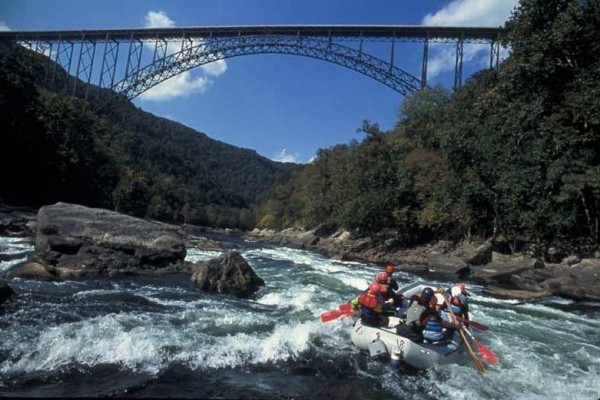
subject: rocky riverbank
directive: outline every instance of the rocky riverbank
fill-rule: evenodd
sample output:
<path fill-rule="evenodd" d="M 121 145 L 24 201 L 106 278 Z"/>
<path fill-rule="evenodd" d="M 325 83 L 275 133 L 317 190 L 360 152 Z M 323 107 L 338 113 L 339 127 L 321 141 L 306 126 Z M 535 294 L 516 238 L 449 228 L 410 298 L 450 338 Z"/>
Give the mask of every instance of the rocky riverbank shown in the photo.
<path fill-rule="evenodd" d="M 218 244 L 205 238 L 191 235 L 179 226 L 141 219 L 103 209 L 91 208 L 73 204 L 58 203 L 40 208 L 35 215 L 32 211 L 12 210 L 5 207 L 0 210 L 3 229 L 0 234 L 20 237 L 35 243 L 35 252 L 32 258 L 9 269 L 4 275 L 4 279 L 18 278 L 48 280 L 67 280 L 102 276 L 135 275 L 151 276 L 173 274 L 186 274 L 202 290 L 233 294 L 240 297 L 249 297 L 264 283 L 238 253 L 230 252 L 206 263 L 202 262 L 193 263 L 186 260 L 186 249 L 192 246 L 215 250 Z"/>
<path fill-rule="evenodd" d="M 414 248 L 400 248 L 392 240 L 375 242 L 370 238 L 353 238 L 350 232 L 303 231 L 292 228 L 281 232 L 265 230 L 255 230 L 246 235 L 253 240 L 315 251 L 340 260 L 354 260 L 384 265 L 390 263 L 397 265 L 400 269 L 414 273 L 425 278 L 438 278 L 450 280 L 471 281 L 485 286 L 487 293 L 496 297 L 517 299 L 527 301 L 554 295 L 579 301 L 600 301 L 600 257 L 582 259 L 574 254 L 564 258 L 559 264 L 546 263 L 527 254 L 505 254 L 507 247 L 504 243 L 489 240 L 479 243 L 470 242 L 456 243 L 442 241 Z"/>
<path fill-rule="evenodd" d="M 207 250 L 222 250 L 219 244 L 204 236 L 215 231 L 193 226 L 176 226 L 143 220 L 108 211 L 58 203 L 39 211 L 31 209 L 0 207 L 0 235 L 17 236 L 36 243 L 36 259 L 10 271 L 7 277 L 17 276 L 41 279 L 64 279 L 98 275 L 187 273 L 195 276 L 198 285 L 214 291 L 230 286 L 220 281 L 215 267 L 195 266 L 184 261 L 186 248 L 191 246 Z M 221 231 L 217 233 L 240 236 L 249 240 L 315 251 L 340 260 L 369 262 L 383 265 L 390 263 L 424 278 L 469 281 L 484 285 L 487 293 L 498 297 L 531 300 L 554 295 L 576 300 L 600 301 L 600 257 L 583 259 L 574 254 L 555 264 L 546 263 L 527 254 L 507 255 L 505 244 L 494 241 L 454 243 L 442 241 L 414 248 L 401 248 L 393 241 L 368 238 L 354 238 L 349 232 L 320 229 L 311 231 L 288 229 L 280 232 L 261 230 L 246 232 Z M 249 274 L 243 263 L 235 263 L 242 285 L 248 283 L 255 290 L 259 281 Z M 225 263 L 238 257 L 225 257 L 221 261 Z M 246 289 L 237 288 L 232 292 L 247 293 Z M 208 277 L 205 271 L 213 271 L 214 276 Z"/>

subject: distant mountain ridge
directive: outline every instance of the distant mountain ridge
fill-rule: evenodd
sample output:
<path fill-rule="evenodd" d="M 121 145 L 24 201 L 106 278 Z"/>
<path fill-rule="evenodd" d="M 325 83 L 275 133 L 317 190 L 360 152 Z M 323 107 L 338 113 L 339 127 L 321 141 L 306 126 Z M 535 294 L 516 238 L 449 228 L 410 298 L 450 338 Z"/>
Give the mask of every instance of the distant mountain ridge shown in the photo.
<path fill-rule="evenodd" d="M 21 48 L 14 48 L 4 42 L 0 47 L 0 168 L 9 176 L 0 188 L 0 200 L 10 204 L 37 206 L 61 201 L 111 209 L 133 215 L 172 222 L 183 222 L 210 226 L 249 229 L 255 226 L 255 206 L 273 185 L 301 166 L 276 162 L 261 156 L 252 150 L 239 148 L 213 139 L 179 123 L 155 116 L 136 107 L 121 95 L 78 81 L 74 97 L 48 90 L 46 86 L 45 62 L 56 68 L 55 84 L 72 94 L 74 78 L 47 58 Z M 104 105 L 98 111 L 96 105 L 83 99 L 93 99 L 103 95 Z"/>

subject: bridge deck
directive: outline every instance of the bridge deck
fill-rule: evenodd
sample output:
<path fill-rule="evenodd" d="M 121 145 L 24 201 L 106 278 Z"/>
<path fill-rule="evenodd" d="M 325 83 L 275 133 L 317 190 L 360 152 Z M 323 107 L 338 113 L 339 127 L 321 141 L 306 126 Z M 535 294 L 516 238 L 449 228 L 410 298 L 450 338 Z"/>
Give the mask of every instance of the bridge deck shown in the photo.
<path fill-rule="evenodd" d="M 367 39 L 419 41 L 431 39 L 474 41 L 496 41 L 503 32 L 503 28 L 485 27 L 440 27 L 396 25 L 282 25 L 260 26 L 224 26 L 202 27 L 167 28 L 133 29 L 77 30 L 53 31 L 10 31 L 0 32 L 0 39 L 9 40 L 39 40 L 43 41 L 62 40 L 78 41 L 83 39 L 90 40 L 119 40 L 168 38 L 179 39 L 183 37 L 190 38 L 197 38 L 243 36 L 290 35 L 305 37 L 333 37 L 339 39 Z"/>

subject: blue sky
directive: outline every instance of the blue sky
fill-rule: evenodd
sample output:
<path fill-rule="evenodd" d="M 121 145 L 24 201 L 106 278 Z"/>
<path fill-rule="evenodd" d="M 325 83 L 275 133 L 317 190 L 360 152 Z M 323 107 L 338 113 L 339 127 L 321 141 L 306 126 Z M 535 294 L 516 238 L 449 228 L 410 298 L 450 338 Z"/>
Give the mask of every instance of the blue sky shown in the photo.
<path fill-rule="evenodd" d="M 153 88 L 134 100 L 135 104 L 148 112 L 180 122 L 213 138 L 236 146 L 253 149 L 265 157 L 280 161 L 308 162 L 318 150 L 364 137 L 357 130 L 365 119 L 376 122 L 386 131 L 394 126 L 403 97 L 388 87 L 354 71 L 323 61 L 288 55 L 252 55 L 224 60 L 185 72 Z M 449 26 L 501 26 L 519 0 L 198 0 L 194 1 L 174 0 L 139 1 L 135 0 L 0 0 L 0 30 L 51 30 L 246 25 L 319 24 L 422 25 Z M 454 75 L 454 53 L 451 45 L 430 46 L 429 83 L 451 86 Z M 415 76 L 420 76 L 421 48 L 399 43 L 395 50 L 395 64 Z M 464 77 L 484 67 L 489 54 L 473 46 L 464 48 Z M 389 49 L 375 48 L 364 47 L 369 53 L 385 52 L 382 58 L 389 57 Z"/>

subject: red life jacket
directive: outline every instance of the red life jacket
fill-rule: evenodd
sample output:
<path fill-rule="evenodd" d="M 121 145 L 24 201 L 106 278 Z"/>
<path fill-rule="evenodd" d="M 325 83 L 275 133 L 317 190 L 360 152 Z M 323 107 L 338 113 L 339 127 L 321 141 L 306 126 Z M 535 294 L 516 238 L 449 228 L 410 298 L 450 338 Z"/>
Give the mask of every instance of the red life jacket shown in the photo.
<path fill-rule="evenodd" d="M 377 296 L 369 293 L 366 293 L 359 296 L 359 302 L 361 306 L 372 310 L 378 312 L 380 312 L 381 306 L 380 302 L 378 300 Z"/>

